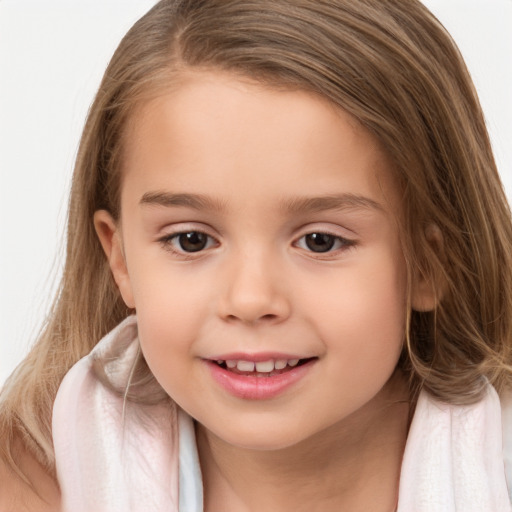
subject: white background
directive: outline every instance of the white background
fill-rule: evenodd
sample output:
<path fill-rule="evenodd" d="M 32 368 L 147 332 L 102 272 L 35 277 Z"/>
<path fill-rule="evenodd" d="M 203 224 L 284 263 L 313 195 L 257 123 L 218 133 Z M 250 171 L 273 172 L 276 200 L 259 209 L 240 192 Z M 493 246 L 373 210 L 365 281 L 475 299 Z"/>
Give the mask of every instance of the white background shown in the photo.
<path fill-rule="evenodd" d="M 67 195 L 73 164 L 84 119 L 106 64 L 122 36 L 138 17 L 154 4 L 153 0 L 0 0 L 0 385 L 28 350 L 49 306 L 62 266 Z M 430 7 L 453 35 L 466 59 L 480 95 L 500 170 L 508 195 L 512 200 L 512 0 L 425 0 L 425 4 Z"/>

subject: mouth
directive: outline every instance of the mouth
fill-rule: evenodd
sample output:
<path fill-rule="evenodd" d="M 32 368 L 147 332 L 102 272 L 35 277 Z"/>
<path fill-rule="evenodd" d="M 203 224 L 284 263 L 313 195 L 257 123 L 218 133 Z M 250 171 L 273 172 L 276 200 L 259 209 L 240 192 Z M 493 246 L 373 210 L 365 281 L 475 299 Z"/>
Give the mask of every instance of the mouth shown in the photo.
<path fill-rule="evenodd" d="M 296 368 L 304 365 L 317 358 L 292 359 L 270 359 L 263 361 L 251 361 L 239 359 L 216 360 L 212 362 L 224 370 L 237 375 L 250 377 L 269 378 L 286 373 Z"/>
<path fill-rule="evenodd" d="M 275 398 L 283 394 L 311 374 L 319 358 L 315 357 L 303 358 L 285 358 L 286 356 L 280 354 L 275 356 L 260 354 L 256 356 L 251 356 L 252 361 L 246 356 L 233 354 L 225 357 L 220 356 L 213 359 L 205 359 L 214 381 L 230 394 L 240 399 L 249 400 L 266 400 Z"/>

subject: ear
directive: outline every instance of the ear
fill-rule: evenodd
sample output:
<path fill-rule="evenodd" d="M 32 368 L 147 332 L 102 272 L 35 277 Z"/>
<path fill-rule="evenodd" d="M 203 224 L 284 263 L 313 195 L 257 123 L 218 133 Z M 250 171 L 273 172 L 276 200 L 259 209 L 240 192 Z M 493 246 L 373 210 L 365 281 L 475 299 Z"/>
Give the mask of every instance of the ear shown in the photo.
<path fill-rule="evenodd" d="M 135 306 L 130 279 L 127 268 L 123 247 L 121 233 L 118 224 L 106 210 L 97 210 L 94 215 L 94 224 L 96 232 L 106 256 L 115 281 L 118 287 L 124 301 L 129 308 L 135 308 Z"/>
<path fill-rule="evenodd" d="M 426 274 L 418 270 L 413 277 L 412 298 L 412 309 L 416 311 L 423 312 L 433 311 L 437 306 L 443 295 L 445 287 L 440 275 Z M 438 255 L 438 259 L 442 261 L 444 258 L 444 245 L 442 233 L 436 224 L 430 224 L 425 231 L 425 239 L 431 250 Z"/>

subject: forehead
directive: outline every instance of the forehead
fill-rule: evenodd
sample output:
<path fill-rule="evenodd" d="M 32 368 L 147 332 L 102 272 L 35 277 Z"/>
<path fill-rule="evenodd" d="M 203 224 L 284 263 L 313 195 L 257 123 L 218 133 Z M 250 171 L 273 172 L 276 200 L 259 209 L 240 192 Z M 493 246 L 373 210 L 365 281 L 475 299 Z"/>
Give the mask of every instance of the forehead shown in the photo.
<path fill-rule="evenodd" d="M 123 181 L 137 184 L 140 189 L 165 190 L 170 188 L 179 192 L 218 193 L 226 195 L 245 192 L 248 187 L 267 196 L 288 194 L 302 196 L 307 189 L 318 195 L 328 195 L 344 191 L 339 188 L 360 188 L 386 202 L 396 199 L 396 188 L 389 159 L 377 140 L 354 118 L 322 97 L 306 91 L 278 89 L 223 72 L 189 71 L 164 93 L 140 106 L 131 118 L 125 136 Z"/>

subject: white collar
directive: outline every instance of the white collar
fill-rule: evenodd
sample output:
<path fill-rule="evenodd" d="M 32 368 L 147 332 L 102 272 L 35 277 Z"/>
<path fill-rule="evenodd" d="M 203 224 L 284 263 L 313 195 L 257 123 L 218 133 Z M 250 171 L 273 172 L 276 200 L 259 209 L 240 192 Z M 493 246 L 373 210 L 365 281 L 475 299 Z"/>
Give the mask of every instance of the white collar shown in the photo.
<path fill-rule="evenodd" d="M 179 438 L 179 512 L 203 512 L 203 486 L 196 441 L 194 424 L 192 418 L 187 414 L 180 410 L 178 414 Z"/>

